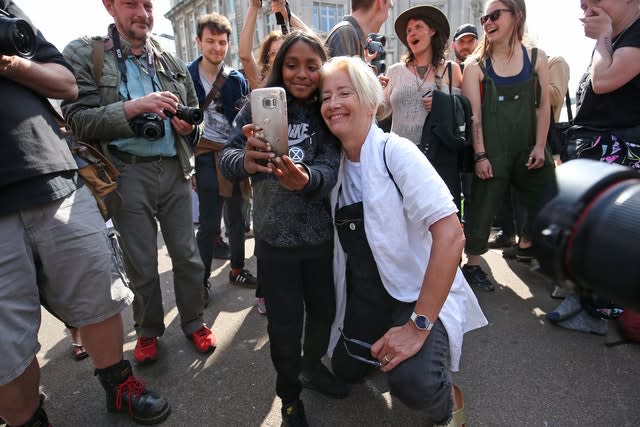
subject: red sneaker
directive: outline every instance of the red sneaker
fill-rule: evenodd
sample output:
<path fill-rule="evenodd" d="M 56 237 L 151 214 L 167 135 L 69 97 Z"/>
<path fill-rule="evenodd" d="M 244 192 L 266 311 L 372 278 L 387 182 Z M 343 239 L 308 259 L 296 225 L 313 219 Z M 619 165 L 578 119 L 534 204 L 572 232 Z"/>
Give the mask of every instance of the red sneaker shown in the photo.
<path fill-rule="evenodd" d="M 213 351 L 215 348 L 216 340 L 214 335 L 212 331 L 206 326 L 202 326 L 200 329 L 190 335 L 188 338 L 193 341 L 193 343 L 197 350 L 202 353 L 207 353 Z"/>
<path fill-rule="evenodd" d="M 138 337 L 134 351 L 134 360 L 139 364 L 146 364 L 154 362 L 157 360 L 157 337 Z"/>

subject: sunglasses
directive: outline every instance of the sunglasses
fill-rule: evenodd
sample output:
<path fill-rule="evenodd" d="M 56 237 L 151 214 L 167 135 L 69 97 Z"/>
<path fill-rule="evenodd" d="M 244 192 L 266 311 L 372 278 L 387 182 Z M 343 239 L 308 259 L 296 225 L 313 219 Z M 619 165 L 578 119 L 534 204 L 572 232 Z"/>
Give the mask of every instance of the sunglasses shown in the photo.
<path fill-rule="evenodd" d="M 509 9 L 497 9 L 492 12 L 486 15 L 484 15 L 480 17 L 480 21 L 481 25 L 484 25 L 487 21 L 491 20 L 492 22 L 496 22 L 500 17 L 502 12 L 508 12 L 513 13 L 513 11 Z"/>
<path fill-rule="evenodd" d="M 347 343 L 349 343 L 357 345 L 370 351 L 372 345 L 366 342 L 357 339 L 353 339 L 349 338 L 343 333 L 342 328 L 338 328 L 341 335 L 343 339 L 343 344 L 347 354 L 352 358 L 361 362 L 367 364 L 380 368 L 382 365 L 380 361 L 374 359 L 370 359 L 353 354 L 349 350 Z"/>

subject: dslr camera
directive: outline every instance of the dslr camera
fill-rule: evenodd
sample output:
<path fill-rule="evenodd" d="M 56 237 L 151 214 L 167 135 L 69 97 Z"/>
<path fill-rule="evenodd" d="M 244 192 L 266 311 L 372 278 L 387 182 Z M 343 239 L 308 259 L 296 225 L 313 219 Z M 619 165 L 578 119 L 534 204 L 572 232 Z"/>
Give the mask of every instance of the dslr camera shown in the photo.
<path fill-rule="evenodd" d="M 153 141 L 164 137 L 165 133 L 163 120 L 157 113 L 144 113 L 133 118 L 129 123 L 136 136 L 141 137 Z M 193 125 L 198 125 L 203 122 L 204 117 L 202 111 L 196 107 L 188 107 L 181 104 L 177 106 L 175 116 Z M 174 114 L 165 110 L 165 114 L 169 117 L 173 117 Z"/>
<path fill-rule="evenodd" d="M 136 136 L 144 138 L 151 141 L 157 140 L 163 137 L 165 134 L 163 119 L 156 113 L 143 113 L 130 120 L 129 124 Z"/>
<path fill-rule="evenodd" d="M 384 74 L 386 70 L 386 62 L 385 64 L 386 53 L 385 49 L 386 43 L 386 38 L 384 35 L 377 33 L 370 33 L 369 38 L 370 40 L 366 46 L 368 53 L 372 55 L 375 54 L 375 58 L 372 60 L 371 64 L 377 67 L 378 74 Z"/>
<path fill-rule="evenodd" d="M 204 116 L 202 111 L 197 107 L 192 107 L 186 106 L 179 104 L 176 108 L 175 116 L 189 123 L 194 125 L 198 125 L 203 122 Z M 173 117 L 173 114 L 166 110 L 165 113 L 168 117 Z"/>
<path fill-rule="evenodd" d="M 32 27 L 26 20 L 15 18 L 0 8 L 0 55 L 6 55 L 11 56 L 16 55 L 28 59 L 34 56 L 36 49 L 36 36 Z"/>

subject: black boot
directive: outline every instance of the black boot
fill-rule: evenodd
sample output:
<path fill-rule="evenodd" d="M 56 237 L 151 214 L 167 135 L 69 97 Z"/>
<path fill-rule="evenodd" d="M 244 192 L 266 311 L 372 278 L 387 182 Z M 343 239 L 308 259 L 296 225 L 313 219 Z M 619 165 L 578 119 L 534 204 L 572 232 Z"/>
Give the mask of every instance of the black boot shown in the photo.
<path fill-rule="evenodd" d="M 127 412 L 134 421 L 141 424 L 156 424 L 166 420 L 171 410 L 166 398 L 146 389 L 142 381 L 133 376 L 130 363 L 125 359 L 112 366 L 104 369 L 96 369 L 95 373 L 106 392 L 107 409 L 111 412 Z"/>
<path fill-rule="evenodd" d="M 26 423 L 21 426 L 23 427 L 50 427 L 49 421 L 46 413 L 42 407 L 42 401 L 41 404 L 33 415 Z"/>
<path fill-rule="evenodd" d="M 281 411 L 283 425 L 286 427 L 308 427 L 309 425 L 307 421 L 303 404 L 301 400 L 298 400 L 287 404 L 283 404 Z"/>

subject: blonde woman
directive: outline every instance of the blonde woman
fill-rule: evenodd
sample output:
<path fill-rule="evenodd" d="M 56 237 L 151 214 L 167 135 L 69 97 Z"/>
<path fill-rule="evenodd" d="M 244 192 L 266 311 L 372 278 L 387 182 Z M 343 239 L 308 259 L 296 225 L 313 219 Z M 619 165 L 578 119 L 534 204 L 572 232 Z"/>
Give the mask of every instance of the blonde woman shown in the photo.
<path fill-rule="evenodd" d="M 525 0 L 491 0 L 486 2 L 485 13 L 480 19 L 484 32 L 478 48 L 467 62 L 464 70 L 463 93 L 471 101 L 474 119 L 474 137 L 473 141 L 475 172 L 472 188 L 474 199 L 469 223 L 465 225 L 467 264 L 461 269 L 471 285 L 485 291 L 494 291 L 494 286 L 480 266 L 481 255 L 486 252 L 492 221 L 508 186 L 512 185 L 518 192 L 519 198 L 524 206 L 531 209 L 535 208 L 548 184 L 555 176 L 553 160 L 550 151 L 545 147 L 550 118 L 548 61 L 544 52 L 538 49 L 526 47 L 523 43 L 526 14 Z M 531 243 L 528 233 L 529 228 L 525 223 L 517 251 L 518 259 L 532 259 Z"/>

